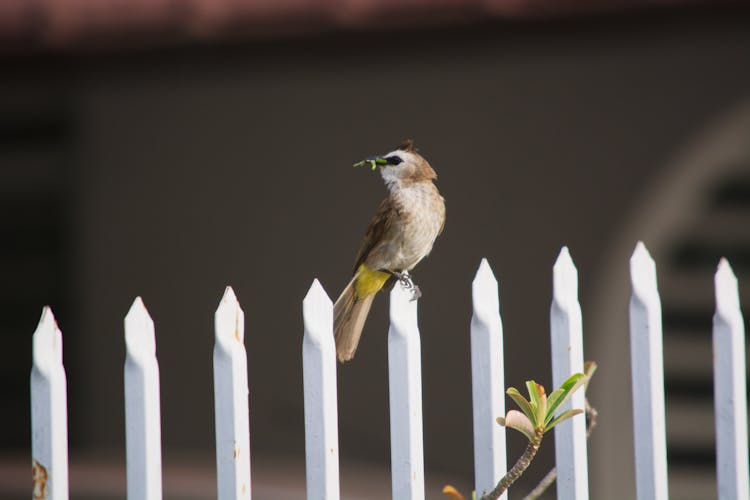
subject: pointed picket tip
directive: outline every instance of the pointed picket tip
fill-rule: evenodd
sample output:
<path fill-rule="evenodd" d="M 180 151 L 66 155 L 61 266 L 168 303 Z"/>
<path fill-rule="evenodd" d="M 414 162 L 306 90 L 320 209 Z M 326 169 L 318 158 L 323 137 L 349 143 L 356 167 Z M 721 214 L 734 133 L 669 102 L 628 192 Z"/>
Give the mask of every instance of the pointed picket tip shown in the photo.
<path fill-rule="evenodd" d="M 486 258 L 483 258 L 479 266 L 472 284 L 472 301 L 475 314 L 490 318 L 487 315 L 497 314 L 499 310 L 499 301 L 498 282 Z"/>
<path fill-rule="evenodd" d="M 32 336 L 33 352 L 33 366 L 41 372 L 48 372 L 51 367 L 62 364 L 62 336 L 50 307 L 46 305 L 43 309 L 37 328 Z"/>
<path fill-rule="evenodd" d="M 137 296 L 134 300 L 126 316 L 130 316 L 145 315 L 150 317 L 144 304 L 141 297 Z"/>
<path fill-rule="evenodd" d="M 656 269 L 655 262 L 646 247 L 642 241 L 638 241 L 630 260 L 630 267 L 631 283 L 633 290 L 633 294 L 643 299 L 658 296 Z"/>
<path fill-rule="evenodd" d="M 222 297 L 222 302 L 232 303 L 232 302 L 236 303 L 237 301 L 238 303 L 237 298 L 231 286 L 226 286 L 225 291 Z"/>
<path fill-rule="evenodd" d="M 557 259 L 553 267 L 553 293 L 554 301 L 562 306 L 577 301 L 578 295 L 578 273 L 567 246 L 563 246 Z"/>
<path fill-rule="evenodd" d="M 320 306 L 318 307 L 332 306 L 332 301 L 316 277 L 311 285 L 308 292 L 303 300 L 303 304 L 309 304 L 312 306 Z"/>
<path fill-rule="evenodd" d="M 230 348 L 232 343 L 238 343 L 242 344 L 244 341 L 244 314 L 233 290 L 231 286 L 227 286 L 215 314 L 215 341 L 226 348 Z"/>
<path fill-rule="evenodd" d="M 740 312 L 740 305 L 738 283 L 736 276 L 727 260 L 722 258 L 718 266 L 715 276 L 714 282 L 715 286 L 716 306 L 717 314 L 724 316 L 734 315 Z"/>
<path fill-rule="evenodd" d="M 155 343 L 154 324 L 140 296 L 137 296 L 124 320 L 126 351 L 128 356 L 140 360 L 155 356 Z"/>
<path fill-rule="evenodd" d="M 393 287 L 390 293 L 389 315 L 391 325 L 396 325 L 398 334 L 404 334 L 410 328 L 417 329 L 417 306 L 418 300 L 413 300 L 413 292 L 397 282 Z"/>
<path fill-rule="evenodd" d="M 333 306 L 330 298 L 318 280 L 315 278 L 303 301 L 303 317 L 305 325 L 305 330 L 312 340 L 319 342 L 325 339 L 333 340 Z M 322 324 L 323 328 L 319 328 Z"/>
<path fill-rule="evenodd" d="M 486 258 L 482 258 L 482 259 L 478 268 L 473 282 L 479 286 L 497 286 L 497 280 Z"/>

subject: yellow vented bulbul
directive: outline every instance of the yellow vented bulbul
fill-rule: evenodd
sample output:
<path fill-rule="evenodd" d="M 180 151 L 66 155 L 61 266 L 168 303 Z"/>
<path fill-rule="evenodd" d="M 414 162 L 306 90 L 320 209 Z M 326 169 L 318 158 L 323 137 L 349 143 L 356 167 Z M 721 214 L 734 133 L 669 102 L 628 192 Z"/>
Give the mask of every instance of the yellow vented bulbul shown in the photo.
<path fill-rule="evenodd" d="M 334 331 L 338 361 L 344 362 L 353 359 L 365 321 L 376 293 L 398 280 L 413 292 L 413 300 L 421 295 L 419 289 L 412 281 L 409 273 L 432 249 L 435 239 L 443 230 L 445 219 L 445 201 L 432 181 L 438 177 L 430 164 L 417 152 L 411 140 L 406 140 L 395 150 L 383 156 L 374 156 L 360 162 L 354 166 L 369 165 L 373 170 L 379 169 L 389 193 L 381 203 L 367 230 L 355 262 L 353 277 L 334 304 Z"/>

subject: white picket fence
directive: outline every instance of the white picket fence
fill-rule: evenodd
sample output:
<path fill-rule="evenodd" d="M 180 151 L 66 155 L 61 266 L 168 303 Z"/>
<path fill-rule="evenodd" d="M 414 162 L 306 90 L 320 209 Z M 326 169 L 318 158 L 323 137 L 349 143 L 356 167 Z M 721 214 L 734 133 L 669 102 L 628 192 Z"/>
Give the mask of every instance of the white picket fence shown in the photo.
<path fill-rule="evenodd" d="M 640 500 L 668 498 L 662 354 L 661 308 L 654 261 L 640 242 L 630 261 L 632 292 L 630 319 L 637 493 Z M 716 309 L 713 326 L 718 485 L 719 499 L 749 499 L 744 331 L 736 279 L 727 262 L 722 259 L 715 277 Z M 331 300 L 316 279 L 303 302 L 304 334 L 302 338 L 307 478 L 307 496 L 311 499 L 339 499 L 339 484 L 336 365 Z M 219 500 L 251 498 L 247 363 L 244 345 L 244 314 L 231 288 L 227 288 L 215 315 L 214 377 L 216 432 L 217 490 Z M 417 323 L 417 304 L 401 286 L 395 286 L 390 295 L 390 326 L 388 346 L 391 434 L 392 493 L 395 499 L 423 499 L 425 495 L 423 453 L 420 338 Z M 506 471 L 505 429 L 495 424 L 495 418 L 505 413 L 502 323 L 499 312 L 498 284 L 486 260 L 482 261 L 473 283 L 473 315 L 470 327 L 474 422 L 475 488 L 479 493 L 490 490 Z M 155 353 L 154 325 L 141 299 L 137 297 L 125 319 L 125 374 L 127 489 L 129 499 L 160 499 L 162 494 L 159 389 L 159 371 Z M 35 496 L 57 500 L 68 499 L 66 378 L 62 362 L 62 335 L 49 308 L 45 308 L 33 337 L 32 400 L 32 449 Z M 577 271 L 567 249 L 563 248 L 553 270 L 553 299 L 550 316 L 553 384 L 557 386 L 571 374 L 583 371 L 582 317 L 578 299 Z M 588 478 L 584 417 L 577 417 L 555 427 L 558 499 L 588 499 Z M 585 395 L 579 391 L 567 405 L 583 409 Z"/>

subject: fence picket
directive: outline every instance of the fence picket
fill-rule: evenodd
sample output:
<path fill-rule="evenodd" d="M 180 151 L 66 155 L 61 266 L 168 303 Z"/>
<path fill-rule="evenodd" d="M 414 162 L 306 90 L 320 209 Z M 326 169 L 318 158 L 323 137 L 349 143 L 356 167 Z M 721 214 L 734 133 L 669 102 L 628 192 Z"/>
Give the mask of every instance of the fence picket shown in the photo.
<path fill-rule="evenodd" d="M 748 453 L 747 406 L 745 369 L 745 335 L 743 318 L 741 313 L 737 280 L 728 262 L 722 258 L 715 276 L 716 310 L 713 321 L 714 383 L 715 417 L 717 457 L 718 499 L 723 500 L 748 500 L 750 493 L 748 474 Z"/>
<path fill-rule="evenodd" d="M 567 247 L 563 247 L 553 267 L 553 298 L 550 315 L 553 386 L 558 388 L 571 374 L 584 372 L 583 360 L 582 318 L 578 297 L 578 274 Z M 586 431 L 585 418 L 576 417 L 557 425 L 554 432 L 557 470 L 557 498 L 563 500 L 584 500 L 588 498 L 588 477 Z M 585 394 L 578 390 L 560 410 L 585 407 Z"/>
<path fill-rule="evenodd" d="M 661 306 L 655 264 L 644 244 L 639 241 L 630 260 L 632 293 L 629 308 L 632 390 L 634 412 L 636 488 L 638 500 L 668 500 Z M 714 384 L 718 490 L 719 500 L 750 500 L 750 478 L 746 384 L 745 334 L 737 280 L 727 260 L 721 259 L 715 275 L 716 310 L 713 320 Z M 310 500 L 340 500 L 335 340 L 333 336 L 333 304 L 318 281 L 314 280 L 303 302 L 304 337 L 302 341 L 307 495 Z M 423 443 L 421 352 L 416 303 L 410 291 L 397 284 L 390 293 L 390 321 L 388 348 L 392 497 L 401 500 L 425 499 Z M 471 345 L 475 483 L 478 496 L 495 486 L 507 469 L 505 429 L 495 424 L 495 418 L 505 413 L 504 387 L 503 330 L 499 307 L 498 283 L 486 259 L 482 260 L 472 283 Z M 244 335 L 244 314 L 231 287 L 227 287 L 215 314 L 214 379 L 218 500 L 251 499 L 248 375 Z M 162 496 L 159 368 L 156 356 L 154 324 L 140 297 L 136 298 L 124 320 L 126 355 L 124 367 L 127 468 L 127 495 L 129 499 L 160 500 Z M 49 307 L 45 307 L 32 339 L 31 401 L 33 497 L 68 500 L 67 413 L 66 376 L 62 361 L 62 336 Z M 578 274 L 567 247 L 563 247 L 553 267 L 553 297 L 550 313 L 553 384 L 556 388 L 573 373 L 583 371 L 582 315 L 578 297 Z M 585 419 L 578 417 L 556 426 L 557 499 L 566 500 L 589 499 Z M 585 394 L 579 390 L 561 410 L 585 407 Z"/>
<path fill-rule="evenodd" d="M 337 500 L 340 496 L 339 483 L 336 360 L 335 347 L 333 335 L 333 311 L 331 301 L 316 278 L 303 301 L 304 336 L 303 341 L 303 372 L 307 495 L 309 500 Z"/>
<path fill-rule="evenodd" d="M 636 482 L 637 498 L 641 500 L 666 500 L 668 496 L 666 448 L 661 305 L 657 287 L 656 269 L 655 264 L 648 251 L 642 242 L 638 242 L 630 261 L 632 292 L 629 310 L 630 321 L 631 367 L 633 398 Z"/>
<path fill-rule="evenodd" d="M 215 343 L 213 357 L 215 408 L 217 481 L 217 499 L 222 500 L 251 498 L 249 420 L 247 357 L 244 342 L 244 314 L 231 287 L 227 287 L 215 314 Z"/>
<path fill-rule="evenodd" d="M 126 352 L 124 372 L 126 431 L 127 479 L 127 499 L 159 500 L 162 496 L 159 370 L 155 354 L 155 343 L 154 324 L 139 296 L 134 301 L 124 321 Z"/>
<path fill-rule="evenodd" d="M 31 396 L 32 451 L 33 497 L 54 500 L 68 500 L 68 464 L 66 376 L 62 361 L 62 334 L 49 307 L 44 307 L 38 326 L 32 337 L 33 349 L 33 362 L 30 380 Z"/>
<path fill-rule="evenodd" d="M 391 445 L 392 498 L 402 500 L 425 499 L 424 479 L 422 409 L 421 355 L 420 339 L 417 322 L 417 301 L 411 301 L 412 293 L 397 283 L 390 292 L 390 324 L 388 340 L 389 393 Z"/>
<path fill-rule="evenodd" d="M 488 491 L 492 490 L 506 472 L 506 441 L 505 428 L 498 425 L 495 418 L 505 415 L 504 382 L 503 331 L 499 308 L 498 283 L 486 259 L 482 260 L 472 285 L 473 313 L 471 324 L 471 350 L 475 481 L 475 490 L 479 496 Z M 507 491 L 500 498 L 507 499 Z"/>

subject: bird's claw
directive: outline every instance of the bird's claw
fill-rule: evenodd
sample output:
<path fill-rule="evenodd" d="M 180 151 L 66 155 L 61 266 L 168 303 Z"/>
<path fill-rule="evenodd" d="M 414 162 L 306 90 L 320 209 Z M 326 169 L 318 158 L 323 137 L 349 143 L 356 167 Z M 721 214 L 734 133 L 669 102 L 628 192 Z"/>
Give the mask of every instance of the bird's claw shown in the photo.
<path fill-rule="evenodd" d="M 412 278 L 407 270 L 402 272 L 392 272 L 393 276 L 397 278 L 402 287 L 409 291 L 411 291 L 412 295 L 410 301 L 415 301 L 420 298 L 422 294 L 419 286 L 414 283 Z"/>
<path fill-rule="evenodd" d="M 392 272 L 392 275 L 399 281 L 402 286 L 408 290 L 414 289 L 415 285 L 408 271 L 404 271 L 402 272 Z"/>

